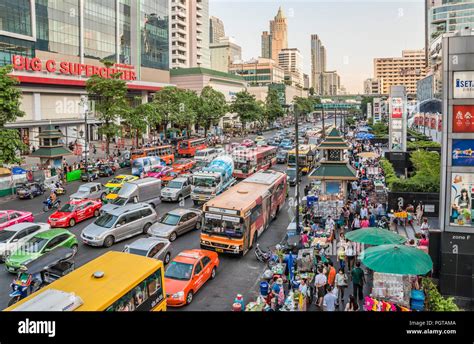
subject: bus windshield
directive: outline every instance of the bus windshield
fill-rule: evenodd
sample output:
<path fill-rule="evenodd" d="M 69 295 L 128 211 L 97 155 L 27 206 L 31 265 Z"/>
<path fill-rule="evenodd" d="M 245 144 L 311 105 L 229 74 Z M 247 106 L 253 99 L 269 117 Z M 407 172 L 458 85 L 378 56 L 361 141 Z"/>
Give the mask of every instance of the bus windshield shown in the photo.
<path fill-rule="evenodd" d="M 213 187 L 217 186 L 218 181 L 214 178 L 208 177 L 195 177 L 194 180 L 194 186 L 199 187 Z"/>
<path fill-rule="evenodd" d="M 235 218 L 235 220 L 229 221 L 227 220 L 217 219 L 206 217 L 204 221 L 204 225 L 203 226 L 202 231 L 208 234 L 218 235 L 236 238 L 242 238 L 245 231 L 245 225 L 240 223 L 240 218 Z"/>

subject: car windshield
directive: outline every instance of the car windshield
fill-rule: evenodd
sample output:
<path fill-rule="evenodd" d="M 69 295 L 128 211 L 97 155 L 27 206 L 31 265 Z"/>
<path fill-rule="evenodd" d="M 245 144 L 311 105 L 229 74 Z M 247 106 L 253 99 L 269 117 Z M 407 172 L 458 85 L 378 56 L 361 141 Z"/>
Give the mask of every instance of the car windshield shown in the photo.
<path fill-rule="evenodd" d="M 296 170 L 292 169 L 288 169 L 286 172 L 286 174 L 290 177 L 295 177 L 296 175 Z"/>
<path fill-rule="evenodd" d="M 188 280 L 191 278 L 193 267 L 193 265 L 174 261 L 170 263 L 170 264 L 166 270 L 165 275 L 166 278 L 181 280 Z"/>
<path fill-rule="evenodd" d="M 95 225 L 106 228 L 111 228 L 115 223 L 118 217 L 107 213 L 97 218 L 97 219 L 94 223 Z"/>
<path fill-rule="evenodd" d="M 179 215 L 171 214 L 167 213 L 160 221 L 160 223 L 173 226 L 177 224 L 179 222 L 180 218 L 180 216 Z"/>
<path fill-rule="evenodd" d="M 199 187 L 213 187 L 217 185 L 215 178 L 211 178 L 205 177 L 206 178 L 200 177 L 195 177 L 194 180 L 194 186 Z"/>
<path fill-rule="evenodd" d="M 206 152 L 204 151 L 197 151 L 195 154 L 195 156 L 199 157 L 201 156 L 205 156 L 206 154 Z"/>
<path fill-rule="evenodd" d="M 125 205 L 128 199 L 126 198 L 119 197 L 115 199 L 111 202 L 112 204 L 121 206 Z"/>
<path fill-rule="evenodd" d="M 128 248 L 128 253 L 129 253 L 142 256 L 147 256 L 147 251 L 142 249 Z"/>
<path fill-rule="evenodd" d="M 84 186 L 80 186 L 78 190 L 78 193 L 89 193 L 89 189 L 90 191 L 89 187 Z"/>
<path fill-rule="evenodd" d="M 108 182 L 108 183 L 113 184 L 118 184 L 122 183 L 123 179 L 121 178 L 113 178 L 113 179 Z"/>
<path fill-rule="evenodd" d="M 59 211 L 62 212 L 73 212 L 75 210 L 76 206 L 77 205 L 66 203 L 68 204 L 66 204 L 62 207 L 61 208 Z"/>
<path fill-rule="evenodd" d="M 0 243 L 4 243 L 8 241 L 16 232 L 14 231 L 3 230 L 1 231 L 0 232 Z"/>
<path fill-rule="evenodd" d="M 151 172 L 156 173 L 161 173 L 163 171 L 164 167 L 165 166 L 158 166 L 153 168 L 152 167 Z"/>
<path fill-rule="evenodd" d="M 182 182 L 172 181 L 168 184 L 168 186 L 169 188 L 180 189 L 182 188 Z"/>
<path fill-rule="evenodd" d="M 32 237 L 22 248 L 22 250 L 29 253 L 37 253 L 41 251 L 43 247 L 47 244 L 48 240 L 48 239 L 41 238 L 37 237 Z"/>
<path fill-rule="evenodd" d="M 1 214 L 3 213 L 0 213 L 0 223 L 4 223 L 8 221 L 8 215 L 5 213 Z"/>

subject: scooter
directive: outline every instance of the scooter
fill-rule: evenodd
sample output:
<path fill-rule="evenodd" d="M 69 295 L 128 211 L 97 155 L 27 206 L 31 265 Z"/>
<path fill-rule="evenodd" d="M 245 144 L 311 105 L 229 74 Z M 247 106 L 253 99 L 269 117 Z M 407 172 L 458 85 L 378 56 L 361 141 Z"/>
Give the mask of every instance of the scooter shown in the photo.
<path fill-rule="evenodd" d="M 266 251 L 266 252 L 261 249 L 258 243 L 257 244 L 255 249 L 255 253 L 257 260 L 263 263 L 267 263 L 268 262 L 272 259 L 273 253 L 270 251 Z"/>
<path fill-rule="evenodd" d="M 61 203 L 60 199 L 56 199 L 56 200 L 53 205 L 51 198 L 46 199 L 48 200 L 43 201 L 43 210 L 44 212 L 48 212 L 50 210 L 54 208 L 58 209 L 60 207 Z"/>

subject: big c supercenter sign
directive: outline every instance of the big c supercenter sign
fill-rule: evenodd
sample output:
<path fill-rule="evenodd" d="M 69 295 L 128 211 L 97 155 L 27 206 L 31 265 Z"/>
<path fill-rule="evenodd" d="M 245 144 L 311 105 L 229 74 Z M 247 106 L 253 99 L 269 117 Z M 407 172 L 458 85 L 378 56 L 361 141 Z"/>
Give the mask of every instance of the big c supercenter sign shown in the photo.
<path fill-rule="evenodd" d="M 453 72 L 453 98 L 457 98 L 461 99 L 466 98 L 474 98 L 474 71 L 465 71 L 461 72 Z"/>
<path fill-rule="evenodd" d="M 42 72 L 71 76 L 90 77 L 94 75 L 98 75 L 104 78 L 111 78 L 112 75 L 116 73 L 122 73 L 120 77 L 123 80 L 131 81 L 136 79 L 136 74 L 132 65 L 120 64 L 115 64 L 111 67 L 100 66 L 64 61 L 57 61 L 52 59 L 44 61 L 39 58 L 29 58 L 17 55 L 12 55 L 12 62 L 13 68 L 17 71 Z"/>

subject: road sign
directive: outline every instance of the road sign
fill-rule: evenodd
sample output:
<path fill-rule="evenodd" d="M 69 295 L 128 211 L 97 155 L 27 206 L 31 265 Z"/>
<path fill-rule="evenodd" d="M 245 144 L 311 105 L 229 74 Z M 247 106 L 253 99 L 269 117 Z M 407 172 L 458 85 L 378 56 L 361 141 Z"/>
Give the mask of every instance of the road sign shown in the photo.
<path fill-rule="evenodd" d="M 339 103 L 325 103 L 323 104 L 315 104 L 314 108 L 317 110 L 322 110 L 320 109 L 329 110 L 338 110 L 349 109 L 357 107 L 357 106 L 353 104 Z"/>

